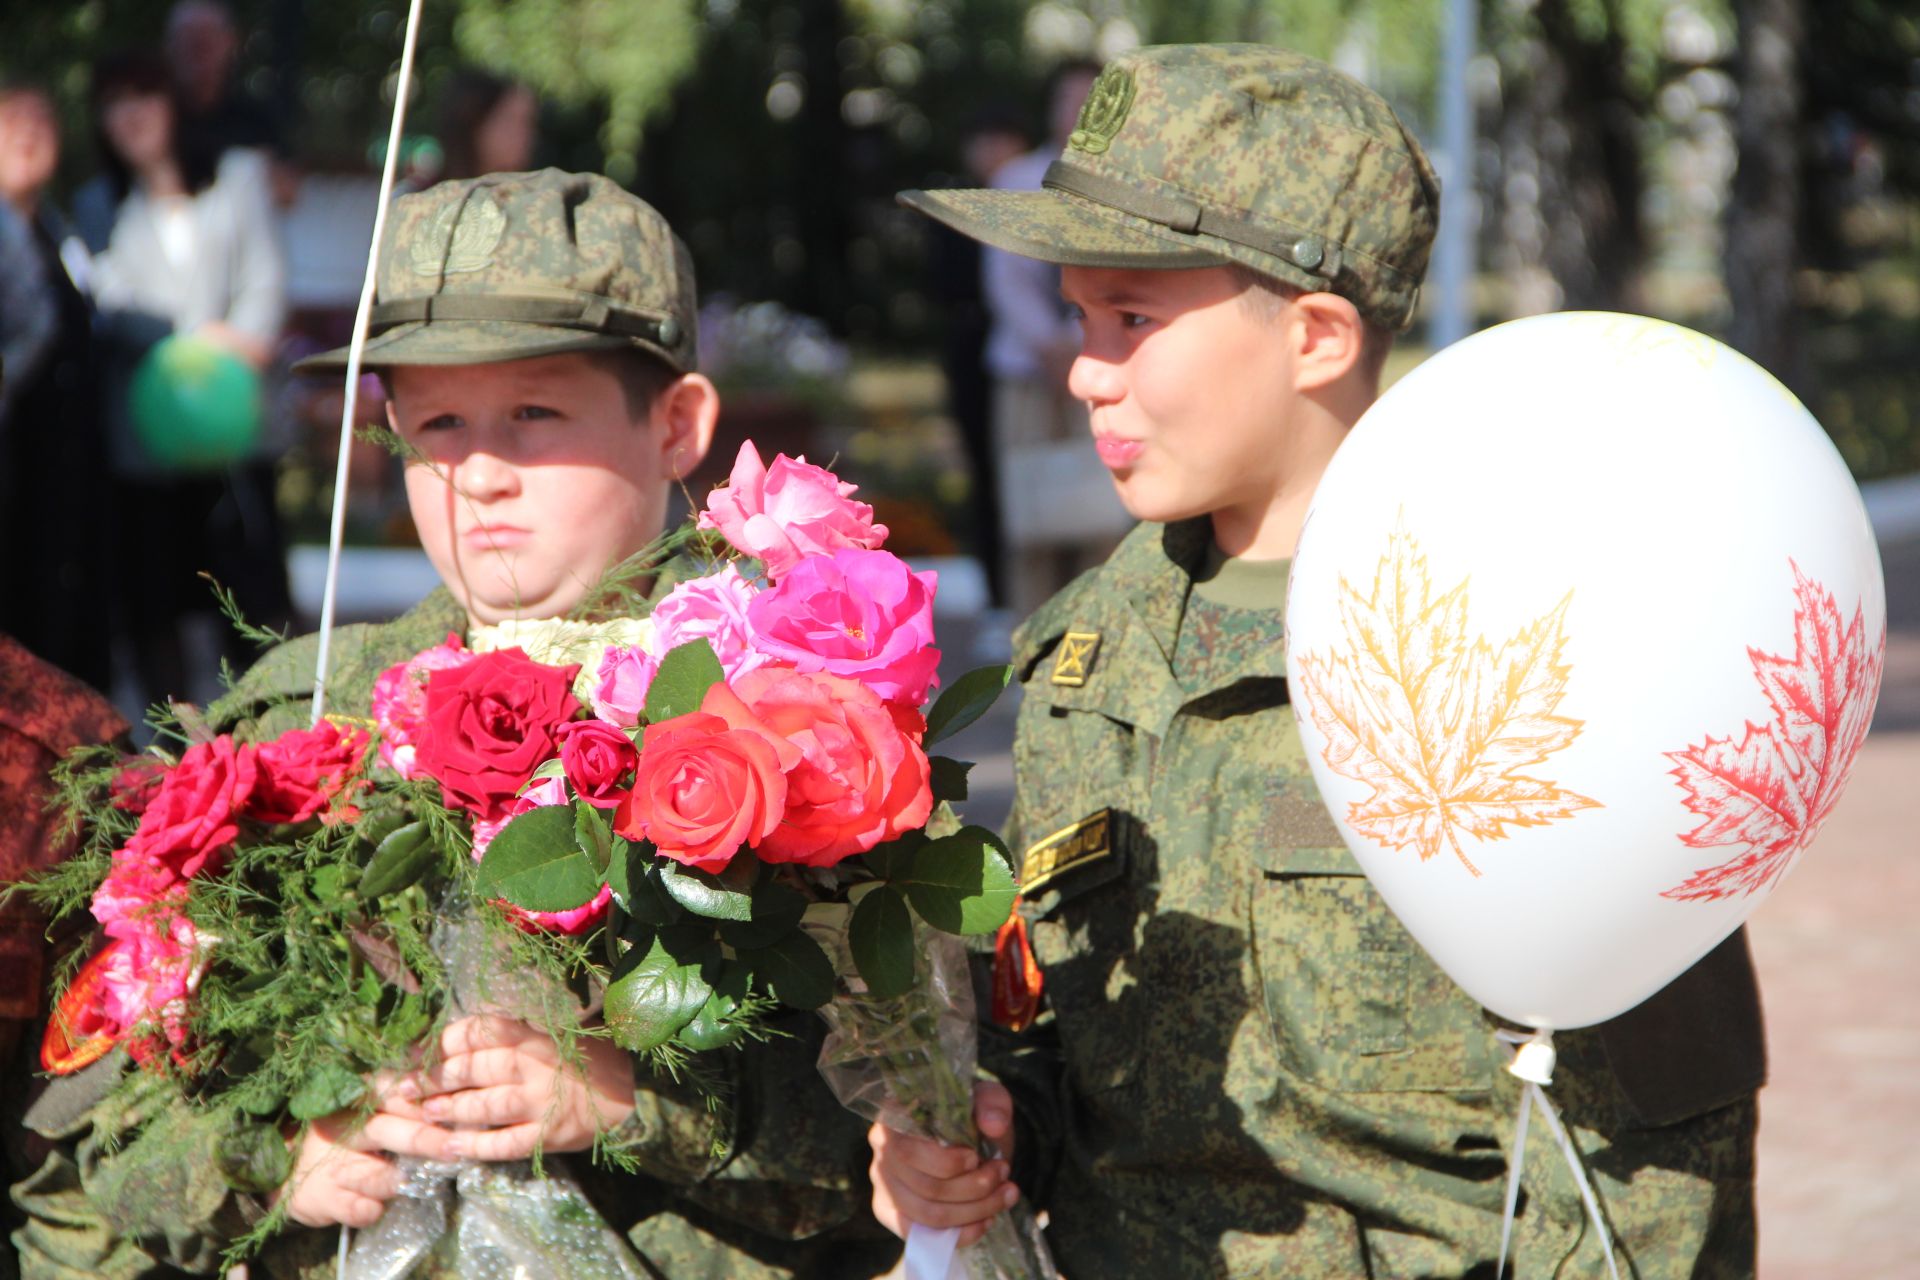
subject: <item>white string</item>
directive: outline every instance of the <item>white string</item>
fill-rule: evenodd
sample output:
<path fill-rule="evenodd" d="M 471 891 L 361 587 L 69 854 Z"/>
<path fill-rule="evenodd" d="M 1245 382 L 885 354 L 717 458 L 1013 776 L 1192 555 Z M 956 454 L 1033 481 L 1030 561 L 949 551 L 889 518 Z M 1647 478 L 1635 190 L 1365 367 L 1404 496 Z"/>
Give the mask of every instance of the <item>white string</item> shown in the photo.
<path fill-rule="evenodd" d="M 1523 1081 L 1503 1214 L 1501 1245 L 1496 1280 L 1504 1280 L 1516 1210 L 1530 1114 L 1537 1107 L 1570 1169 L 1584 1205 L 1603 1248 L 1611 1280 L 1620 1280 L 1611 1238 L 1595 1192 L 1575 1145 L 1542 1086 L 1550 1084 L 1555 1061 L 1550 1031 L 1537 1030 L 1529 1034 L 1499 1028 L 1495 1038 L 1516 1050 L 1507 1070 Z"/>
<path fill-rule="evenodd" d="M 327 569 L 323 592 L 313 698 L 312 725 L 317 726 L 325 714 L 327 680 L 343 540 L 353 433 L 357 418 L 359 381 L 376 280 L 378 262 L 401 146 L 423 0 L 410 0 L 399 71 L 395 84 L 394 104 L 365 274 L 350 339 L 331 517 Z M 346 1280 L 351 1228 L 341 1223 L 336 1256 L 336 1280 Z"/>
<path fill-rule="evenodd" d="M 350 457 L 358 406 L 358 387 L 376 280 L 378 262 L 399 154 L 423 0 L 411 0 L 395 94 L 395 99 L 367 266 L 350 339 L 330 529 L 328 560 L 323 595 L 313 699 L 312 725 L 317 726 L 325 714 L 326 692 L 348 490 Z"/>

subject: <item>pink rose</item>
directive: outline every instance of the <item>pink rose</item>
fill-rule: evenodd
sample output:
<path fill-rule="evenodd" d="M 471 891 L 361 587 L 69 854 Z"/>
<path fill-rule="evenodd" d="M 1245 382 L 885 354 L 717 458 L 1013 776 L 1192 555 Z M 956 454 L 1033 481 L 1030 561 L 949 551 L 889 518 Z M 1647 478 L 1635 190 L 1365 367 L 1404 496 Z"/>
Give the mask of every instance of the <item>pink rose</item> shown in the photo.
<path fill-rule="evenodd" d="M 618 726 L 635 727 L 643 716 L 646 694 L 660 663 L 641 646 L 610 646 L 605 652 L 597 670 L 598 683 L 591 695 L 593 711 L 599 719 Z"/>
<path fill-rule="evenodd" d="M 827 867 L 926 824 L 932 808 L 929 763 L 918 742 L 925 727 L 917 711 L 884 703 L 878 693 L 857 681 L 824 673 L 800 673 L 777 667 L 749 673 L 731 688 L 717 683 L 709 691 L 701 709 L 734 721 L 744 712 L 777 737 L 798 748 L 799 758 L 787 772 L 787 800 L 780 824 L 755 846 L 761 860 Z"/>
<path fill-rule="evenodd" d="M 638 762 L 638 753 L 632 741 L 623 730 L 602 720 L 590 719 L 564 724 L 556 731 L 565 777 L 581 800 L 602 809 L 616 808 L 627 789 L 624 783 Z"/>
<path fill-rule="evenodd" d="M 430 648 L 388 669 L 376 679 L 372 696 L 372 709 L 379 736 L 379 759 L 405 780 L 416 776 L 416 743 L 426 723 L 426 683 L 431 672 L 457 667 L 471 661 L 475 655 L 465 649 L 457 637 L 450 634 L 444 644 Z"/>
<path fill-rule="evenodd" d="M 166 866 L 152 859 L 133 855 L 123 849 L 115 853 L 111 870 L 94 892 L 90 911 L 109 937 L 121 938 L 139 927 L 129 923 L 170 893 L 181 881 Z"/>
<path fill-rule="evenodd" d="M 934 572 L 914 573 L 900 559 L 885 551 L 841 550 L 830 556 L 809 556 L 775 587 L 758 595 L 748 608 L 757 649 L 801 671 L 823 671 L 860 680 L 886 700 L 919 707 L 934 681 L 940 656 L 933 644 L 932 603 L 937 583 Z"/>
<path fill-rule="evenodd" d="M 121 1034 L 159 1020 L 168 1040 L 177 1045 L 185 1039 L 185 1004 L 193 984 L 197 938 L 191 923 L 168 902 L 122 921 L 127 926 L 109 947 L 101 979 L 101 1011 L 115 1034 Z"/>
<path fill-rule="evenodd" d="M 680 645 L 696 639 L 709 640 L 728 680 L 769 663 L 772 659 L 755 650 L 747 610 L 758 594 L 731 563 L 718 573 L 680 583 L 656 607 L 651 616 L 654 626 L 654 652 L 664 656 Z"/>
<path fill-rule="evenodd" d="M 479 861 L 494 838 L 513 818 L 534 808 L 568 804 L 569 800 L 564 782 L 558 778 L 548 777 L 532 783 L 497 816 L 490 818 L 475 817 L 472 824 L 472 858 Z"/>
<path fill-rule="evenodd" d="M 849 499 L 856 489 L 823 468 L 778 454 L 770 467 L 765 466 L 751 441 L 742 443 L 728 484 L 711 492 L 697 527 L 718 530 L 734 548 L 761 561 L 770 580 L 778 580 L 788 574 L 803 557 L 831 553 L 842 548 L 878 548 L 888 536 L 886 526 L 873 524 L 871 506 Z"/>

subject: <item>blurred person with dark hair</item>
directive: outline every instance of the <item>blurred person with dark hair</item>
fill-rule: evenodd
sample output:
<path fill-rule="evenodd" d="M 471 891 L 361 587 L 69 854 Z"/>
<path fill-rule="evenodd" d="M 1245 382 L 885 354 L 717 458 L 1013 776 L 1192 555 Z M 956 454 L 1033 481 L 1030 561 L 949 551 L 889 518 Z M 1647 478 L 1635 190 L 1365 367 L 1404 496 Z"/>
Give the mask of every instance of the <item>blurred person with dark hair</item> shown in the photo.
<path fill-rule="evenodd" d="M 441 179 L 466 179 L 490 173 L 522 172 L 530 170 L 538 140 L 539 102 L 533 91 L 525 85 L 475 69 L 455 71 L 439 104 L 438 137 L 443 153 Z"/>
<path fill-rule="evenodd" d="M 106 688 L 112 673 L 104 602 L 88 591 L 105 577 L 108 544 L 107 515 L 95 500 L 106 480 L 96 394 L 90 308 L 85 297 L 87 254 L 45 194 L 61 157 L 56 105 L 45 88 L 28 83 L 0 84 L 0 351 L 4 352 L 4 376 L 0 378 L 0 627 L 41 658 L 97 687 Z"/>
<path fill-rule="evenodd" d="M 1130 524 L 1092 447 L 1085 409 L 1066 390 L 1066 369 L 1079 350 L 1080 334 L 1060 296 L 1058 267 L 987 246 L 981 251 L 983 291 L 991 323 L 984 356 L 992 387 L 992 423 L 1004 544 L 1005 602 L 1025 617 L 1077 574 L 1103 561 Z M 1100 66 L 1076 59 L 1057 66 L 1048 79 L 1047 138 L 1041 146 L 1001 164 L 988 185 L 999 190 L 1040 190 L 1048 166 L 1064 150 Z"/>
<path fill-rule="evenodd" d="M 266 159 L 248 148 L 215 149 L 207 138 L 180 133 L 178 110 L 164 63 L 146 54 L 126 54 L 104 60 L 95 70 L 91 102 L 103 174 L 75 200 L 81 224 L 95 255 L 93 279 L 104 368 L 105 416 L 120 528 L 117 599 L 129 663 L 143 701 L 188 695 L 191 682 L 181 624 L 188 613 L 213 606 L 203 571 L 230 589 L 249 620 L 268 627 L 284 626 L 292 616 L 280 526 L 273 502 L 273 460 L 256 450 L 215 473 L 180 471 L 147 450 L 136 437 L 131 391 L 135 369 L 156 343 L 174 334 L 193 335 L 260 371 L 268 364 L 285 317 L 284 265 L 269 200 Z M 228 659 L 240 665 L 248 656 L 237 636 L 221 626 Z"/>
<path fill-rule="evenodd" d="M 241 90 L 234 75 L 242 40 L 229 7 L 218 0 L 178 0 L 169 13 L 164 40 L 165 57 L 176 93 L 177 115 L 176 127 L 186 148 L 206 151 L 216 156 L 232 147 L 252 148 L 278 155 L 284 151 L 279 124 L 269 106 Z"/>
<path fill-rule="evenodd" d="M 942 322 L 941 364 L 947 387 L 948 405 L 968 459 L 971 476 L 969 499 L 973 545 L 984 566 L 992 602 L 1004 606 L 1006 593 L 999 469 L 991 429 L 991 398 L 985 356 L 990 320 L 981 283 L 981 245 L 940 224 L 929 223 L 928 282 Z M 1034 140 L 1019 111 L 1007 104 L 992 104 L 975 111 L 963 127 L 961 145 L 962 183 L 988 186 L 1004 166 L 1031 149 Z"/>

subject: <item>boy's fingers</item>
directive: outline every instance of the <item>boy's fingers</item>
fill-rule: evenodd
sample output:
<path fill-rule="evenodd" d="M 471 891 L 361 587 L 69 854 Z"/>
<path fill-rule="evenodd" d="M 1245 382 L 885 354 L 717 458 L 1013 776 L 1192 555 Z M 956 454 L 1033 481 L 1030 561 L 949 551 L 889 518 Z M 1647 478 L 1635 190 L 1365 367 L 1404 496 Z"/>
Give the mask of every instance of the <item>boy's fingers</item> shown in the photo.
<path fill-rule="evenodd" d="M 378 1222 L 384 1212 L 385 1205 L 383 1201 L 350 1192 L 341 1192 L 341 1202 L 337 1207 L 339 1222 L 357 1229 L 369 1227 Z"/>
<path fill-rule="evenodd" d="M 975 1086 L 974 1103 L 975 1123 L 984 1137 L 996 1143 L 1003 1152 L 1009 1153 L 1012 1128 L 1012 1099 L 1007 1089 L 998 1083 L 983 1082 Z"/>
<path fill-rule="evenodd" d="M 449 1056 L 431 1069 L 417 1074 L 416 1078 L 422 1097 L 468 1089 L 515 1083 L 520 1079 L 519 1064 L 515 1049 L 507 1046 L 468 1051 Z"/>
<path fill-rule="evenodd" d="M 897 1193 L 904 1192 L 926 1202 L 960 1205 L 971 1204 L 984 1204 L 998 1195 L 999 1189 L 1008 1179 L 1008 1171 L 1004 1162 L 992 1161 L 973 1171 L 951 1178 L 934 1178 L 907 1166 L 892 1166 L 883 1169 L 882 1176 L 886 1177 Z"/>
<path fill-rule="evenodd" d="M 517 1124 L 539 1119 L 548 1108 L 543 1103 L 535 1115 L 523 1092 L 516 1086 L 508 1085 L 466 1090 L 458 1093 L 436 1095 L 428 1100 L 424 1107 L 426 1118 L 437 1124 L 500 1126 Z"/>
<path fill-rule="evenodd" d="M 390 1199 L 397 1193 L 400 1179 L 399 1172 L 389 1161 L 370 1155 L 359 1153 L 342 1153 L 339 1165 L 327 1171 L 335 1185 L 347 1192 L 380 1202 Z"/>
<path fill-rule="evenodd" d="M 496 1129 L 480 1131 L 462 1131 L 455 1136 L 454 1151 L 457 1158 L 467 1158 L 491 1162 L 521 1159 L 531 1156 L 540 1140 L 542 1124 L 530 1122 Z"/>
<path fill-rule="evenodd" d="M 869 1143 L 877 1155 L 890 1166 L 911 1168 L 930 1178 L 945 1179 L 957 1177 L 980 1167 L 981 1159 L 977 1152 L 965 1147 L 946 1145 L 933 1140 L 899 1133 L 877 1123 L 869 1130 Z"/>
<path fill-rule="evenodd" d="M 380 1111 L 373 1116 L 358 1136 L 363 1149 L 375 1149 L 395 1154 L 442 1160 L 452 1158 L 456 1134 L 425 1122 Z"/>
<path fill-rule="evenodd" d="M 531 1029 L 519 1021 L 495 1014 L 480 1014 L 459 1019 L 446 1028 L 440 1042 L 441 1054 L 447 1058 L 481 1050 L 514 1045 L 527 1036 Z"/>

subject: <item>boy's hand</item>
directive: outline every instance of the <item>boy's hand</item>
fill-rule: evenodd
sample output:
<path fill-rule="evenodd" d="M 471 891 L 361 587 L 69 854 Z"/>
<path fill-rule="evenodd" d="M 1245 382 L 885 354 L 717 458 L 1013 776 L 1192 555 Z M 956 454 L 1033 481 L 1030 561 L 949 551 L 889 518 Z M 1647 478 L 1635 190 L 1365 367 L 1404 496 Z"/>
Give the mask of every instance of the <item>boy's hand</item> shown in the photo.
<path fill-rule="evenodd" d="M 289 1217 L 310 1228 L 345 1224 L 359 1229 L 376 1223 L 399 1187 L 399 1172 L 387 1155 L 388 1150 L 418 1148 L 431 1142 L 422 1135 L 431 1128 L 404 1116 L 378 1111 L 361 1124 L 359 1114 L 349 1109 L 313 1122 L 304 1131 L 289 1180 L 271 1197 L 274 1202 L 287 1197 Z"/>
<path fill-rule="evenodd" d="M 981 1135 L 1001 1151 L 1004 1157 L 985 1161 L 972 1149 L 902 1135 L 879 1123 L 871 1126 L 868 1139 L 874 1153 L 870 1167 L 875 1217 L 893 1233 L 904 1238 L 913 1223 L 936 1228 L 961 1227 L 960 1246 L 970 1245 L 984 1235 L 993 1216 L 1017 1203 L 1020 1190 L 1008 1179 L 1013 1148 L 1012 1101 L 1006 1089 L 999 1084 L 984 1082 L 974 1086 L 974 1118 Z"/>
<path fill-rule="evenodd" d="M 605 1038 L 583 1038 L 580 1043 L 585 1074 L 565 1062 L 551 1037 L 524 1022 L 498 1015 L 475 1015 L 458 1020 L 445 1029 L 440 1046 L 442 1060 L 433 1068 L 409 1079 L 420 1101 L 418 1114 L 432 1125 L 451 1128 L 442 1157 L 502 1161 L 529 1157 L 537 1147 L 552 1153 L 591 1148 L 597 1131 L 621 1124 L 634 1110 L 632 1058 Z"/>

